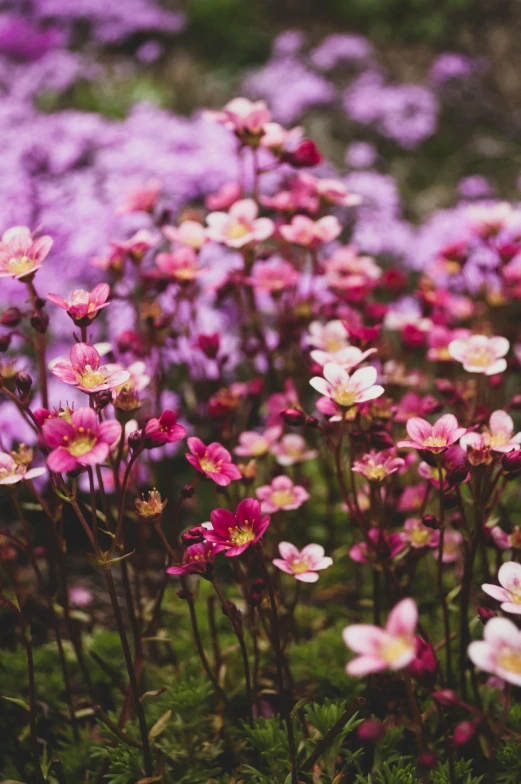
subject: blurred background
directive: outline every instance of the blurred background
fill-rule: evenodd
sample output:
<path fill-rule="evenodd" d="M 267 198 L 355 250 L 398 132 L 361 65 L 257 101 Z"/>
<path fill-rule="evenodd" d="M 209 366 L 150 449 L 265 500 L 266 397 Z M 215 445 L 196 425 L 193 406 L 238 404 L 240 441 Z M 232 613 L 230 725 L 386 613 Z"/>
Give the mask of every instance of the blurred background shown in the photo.
<path fill-rule="evenodd" d="M 275 119 L 288 126 L 303 125 L 328 159 L 321 172 L 342 175 L 365 200 L 354 225 L 354 241 L 366 252 L 397 258 L 419 269 L 455 231 L 462 205 L 476 199 L 519 199 L 521 163 L 521 46 L 521 3 L 507 0 L 293 0 L 127 0 L 117 3 L 93 0 L 0 0 L 1 180 L 0 229 L 19 224 L 41 225 L 55 238 L 54 264 L 48 268 L 47 290 L 63 292 L 72 281 L 92 276 L 91 257 L 106 253 L 107 243 L 139 228 L 136 216 L 117 216 L 117 207 L 128 188 L 155 176 L 161 180 L 166 207 L 176 220 L 184 203 L 197 201 L 235 177 L 235 147 L 227 132 L 203 120 L 201 107 L 219 108 L 237 94 L 267 100 Z M 8 296 L 12 285 L 2 282 L 3 296 Z"/>

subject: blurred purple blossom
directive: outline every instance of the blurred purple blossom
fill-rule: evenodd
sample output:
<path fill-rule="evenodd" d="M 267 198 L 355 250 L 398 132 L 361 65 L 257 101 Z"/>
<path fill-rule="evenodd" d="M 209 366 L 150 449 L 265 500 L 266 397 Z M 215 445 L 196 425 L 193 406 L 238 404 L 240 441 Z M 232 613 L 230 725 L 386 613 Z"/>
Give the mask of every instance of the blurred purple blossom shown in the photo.
<path fill-rule="evenodd" d="M 323 39 L 321 43 L 311 52 L 311 63 L 321 70 L 326 71 L 332 70 L 337 66 L 345 63 L 354 64 L 359 66 L 368 64 L 373 55 L 373 48 L 370 42 L 364 37 L 360 35 L 338 34 L 332 34 Z"/>

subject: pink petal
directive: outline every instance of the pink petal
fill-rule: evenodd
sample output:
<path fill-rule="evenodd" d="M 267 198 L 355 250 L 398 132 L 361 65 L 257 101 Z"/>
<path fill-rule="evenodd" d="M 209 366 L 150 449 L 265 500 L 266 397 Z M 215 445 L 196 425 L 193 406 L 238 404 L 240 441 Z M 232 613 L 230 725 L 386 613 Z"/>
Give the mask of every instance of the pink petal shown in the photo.
<path fill-rule="evenodd" d="M 380 649 L 382 643 L 386 637 L 385 632 L 380 628 L 376 626 L 367 624 L 355 624 L 344 628 L 342 635 L 345 644 L 355 652 L 361 654 L 376 655 Z"/>
<path fill-rule="evenodd" d="M 521 634 L 513 622 L 507 619 L 495 617 L 491 619 L 486 625 L 484 631 L 484 640 L 494 646 L 494 648 L 507 647 L 513 647 Z"/>
<path fill-rule="evenodd" d="M 308 556 L 314 561 L 324 557 L 325 552 L 323 547 L 320 545 L 312 543 L 314 544 L 309 544 L 304 547 L 301 553 L 304 556 Z"/>
<path fill-rule="evenodd" d="M 512 433 L 514 429 L 514 424 L 512 418 L 503 410 L 496 410 L 491 415 L 489 421 L 489 425 L 492 432 L 493 433 L 504 431 Z"/>
<path fill-rule="evenodd" d="M 421 443 L 432 435 L 433 430 L 429 422 L 419 417 L 410 417 L 406 424 L 406 430 L 411 440 L 415 442 L 416 444 Z"/>
<path fill-rule="evenodd" d="M 78 466 L 78 462 L 66 449 L 59 447 L 49 454 L 47 458 L 47 464 L 50 470 L 57 473 L 72 471 Z"/>
<path fill-rule="evenodd" d="M 509 593 L 502 587 L 490 584 L 482 584 L 482 589 L 485 593 L 498 601 L 502 602 L 509 601 L 510 597 Z"/>
<path fill-rule="evenodd" d="M 88 364 L 93 370 L 98 370 L 100 363 L 100 355 L 94 347 L 86 343 L 79 342 L 73 346 L 70 353 L 70 360 L 74 369 L 78 368 L 82 374 Z"/>
<path fill-rule="evenodd" d="M 521 564 L 512 561 L 504 563 L 500 568 L 498 574 L 498 579 L 501 585 L 509 591 L 515 592 L 519 592 L 521 585 Z"/>
<path fill-rule="evenodd" d="M 288 574 L 293 574 L 293 571 L 290 565 L 285 560 L 277 559 L 273 559 L 272 562 L 274 566 Z"/>
<path fill-rule="evenodd" d="M 331 362 L 327 362 L 323 369 L 323 375 L 327 382 L 334 387 L 339 386 L 343 386 L 349 384 L 349 375 L 345 369 L 340 365 Z M 317 391 L 321 391 L 316 385 L 312 385 Z M 325 394 L 323 391 L 321 394 Z"/>
<path fill-rule="evenodd" d="M 517 615 L 521 615 L 521 604 L 516 603 L 507 601 L 501 604 L 501 609 L 505 612 Z"/>
<path fill-rule="evenodd" d="M 108 420 L 101 423 L 98 428 L 97 436 L 99 441 L 107 443 L 110 446 L 120 439 L 122 431 L 121 425 L 117 422 L 112 420 Z"/>
<path fill-rule="evenodd" d="M 437 420 L 433 427 L 432 432 L 435 437 L 449 438 L 454 431 L 458 428 L 458 423 L 456 417 L 452 414 L 445 414 Z"/>
<path fill-rule="evenodd" d="M 195 437 L 189 437 L 187 440 L 188 447 L 193 454 L 199 457 L 203 455 L 206 451 L 207 447 L 199 438 Z"/>
<path fill-rule="evenodd" d="M 97 418 L 94 410 L 89 407 L 84 407 L 77 410 L 73 413 L 71 418 L 73 427 L 76 429 L 82 427 L 86 430 L 90 430 L 93 433 L 97 431 Z"/>
<path fill-rule="evenodd" d="M 51 367 L 52 373 L 65 383 L 70 384 L 76 385 L 78 381 L 78 377 L 77 373 L 73 370 L 72 366 L 62 362 L 58 362 Z"/>
<path fill-rule="evenodd" d="M 414 635 L 418 620 L 418 611 L 416 603 L 411 598 L 407 598 L 400 601 L 390 612 L 386 626 L 386 630 L 393 636 L 401 636 L 408 637 Z"/>
<path fill-rule="evenodd" d="M 228 540 L 229 536 L 229 528 L 237 528 L 237 521 L 235 516 L 231 511 L 221 508 L 217 508 L 211 512 L 210 518 L 215 533 L 220 537 Z M 212 541 L 209 538 L 208 541 Z"/>
<path fill-rule="evenodd" d="M 292 561 L 297 558 L 298 558 L 300 554 L 298 549 L 291 543 L 285 541 L 281 541 L 278 546 L 279 552 L 282 558 L 288 561 Z"/>
<path fill-rule="evenodd" d="M 495 659 L 494 650 L 490 644 L 484 641 L 474 641 L 470 643 L 467 651 L 470 659 L 479 668 L 489 672 L 495 672 Z"/>
<path fill-rule="evenodd" d="M 50 447 L 58 447 L 63 446 L 66 442 L 65 438 L 69 440 L 74 439 L 75 431 L 72 425 L 66 421 L 60 418 L 52 418 L 44 422 L 42 429 L 45 440 Z"/>
<path fill-rule="evenodd" d="M 377 378 L 377 371 L 375 367 L 371 366 L 357 369 L 351 376 L 351 385 L 359 392 L 360 392 L 373 386 Z"/>
<path fill-rule="evenodd" d="M 61 308 L 68 310 L 68 302 L 61 297 L 55 294 L 49 293 L 46 296 L 47 299 L 55 304 Z"/>
<path fill-rule="evenodd" d="M 246 498 L 241 501 L 237 507 L 236 512 L 236 518 L 241 525 L 247 522 L 249 524 L 259 519 L 261 506 L 259 500 L 251 498 Z"/>
<path fill-rule="evenodd" d="M 323 378 L 317 376 L 312 378 L 309 382 L 313 389 L 314 389 L 322 395 L 329 397 L 331 393 L 331 387 L 329 383 Z"/>
<path fill-rule="evenodd" d="M 365 655 L 358 657 L 348 663 L 346 669 L 349 674 L 355 676 L 363 676 L 384 670 L 387 666 L 385 660 L 378 656 L 374 655 Z"/>
<path fill-rule="evenodd" d="M 309 572 L 304 572 L 298 573 L 294 575 L 297 580 L 308 583 L 313 583 L 318 581 L 319 576 L 316 572 L 312 571 L 307 571 Z"/>
<path fill-rule="evenodd" d="M 78 462 L 82 465 L 86 465 L 90 466 L 97 465 L 105 461 L 109 453 L 109 446 L 107 443 L 97 442 L 89 452 L 78 458 Z"/>

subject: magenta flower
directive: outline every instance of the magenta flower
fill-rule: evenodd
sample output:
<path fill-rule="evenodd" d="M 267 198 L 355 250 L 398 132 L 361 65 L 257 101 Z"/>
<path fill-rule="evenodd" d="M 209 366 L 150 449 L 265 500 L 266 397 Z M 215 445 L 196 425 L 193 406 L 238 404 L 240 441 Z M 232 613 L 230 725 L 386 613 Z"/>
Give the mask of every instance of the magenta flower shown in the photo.
<path fill-rule="evenodd" d="M 303 486 L 294 485 L 292 480 L 288 477 L 284 476 L 278 476 L 273 479 L 272 484 L 259 487 L 256 491 L 257 498 L 262 502 L 262 512 L 270 514 L 280 510 L 288 511 L 297 509 L 310 498 L 309 494 Z"/>
<path fill-rule="evenodd" d="M 500 374 L 506 370 L 507 363 L 504 358 L 510 347 L 509 341 L 503 337 L 488 337 L 484 335 L 473 335 L 466 339 L 457 339 L 450 342 L 448 346 L 448 351 L 451 357 L 462 364 L 464 369 L 468 372 L 490 375 Z"/>
<path fill-rule="evenodd" d="M 374 399 L 382 395 L 384 391 L 383 387 L 375 384 L 377 377 L 377 370 L 373 367 L 360 368 L 351 375 L 341 366 L 335 363 L 327 363 L 323 369 L 323 377 L 313 377 L 309 382 L 312 387 L 322 395 L 330 399 L 340 407 L 346 409 L 363 402 Z"/>
<path fill-rule="evenodd" d="M 207 238 L 232 248 L 238 249 L 252 243 L 264 241 L 272 235 L 274 230 L 274 222 L 267 218 L 258 218 L 258 206 L 253 199 L 244 199 L 234 203 L 227 212 L 212 212 L 207 217 Z"/>
<path fill-rule="evenodd" d="M 29 228 L 25 226 L 15 226 L 5 231 L 0 242 L 0 278 L 7 277 L 22 279 L 35 273 L 40 267 L 49 253 L 53 243 L 52 237 L 46 235 L 35 239 Z"/>
<path fill-rule="evenodd" d="M 391 533 L 375 527 L 369 530 L 368 534 L 371 544 L 364 541 L 354 545 L 349 552 L 351 559 L 359 563 L 369 564 L 375 561 L 391 560 L 403 550 L 405 546 L 404 538 L 401 533 Z"/>
<path fill-rule="evenodd" d="M 396 457 L 393 453 L 386 451 L 378 452 L 373 449 L 370 453 L 366 454 L 360 460 L 353 462 L 352 471 L 362 474 L 368 481 L 372 482 L 381 483 L 389 476 L 397 471 L 405 465 L 403 458 Z"/>
<path fill-rule="evenodd" d="M 117 214 L 126 214 L 143 211 L 148 212 L 152 211 L 158 199 L 161 189 L 161 182 L 156 178 L 150 178 L 144 186 L 135 187 L 128 191 L 121 206 L 117 210 Z"/>
<path fill-rule="evenodd" d="M 466 428 L 459 427 L 456 417 L 451 414 L 445 414 L 437 420 L 433 427 L 428 421 L 418 417 L 411 417 L 406 424 L 406 429 L 410 440 L 404 440 L 397 443 L 398 448 L 411 448 L 421 450 L 430 451 L 436 454 L 443 452 L 446 448 L 457 442 L 466 432 Z"/>
<path fill-rule="evenodd" d="M 489 584 L 482 584 L 482 590 L 493 598 L 501 602 L 501 609 L 505 612 L 521 615 L 521 564 L 512 561 L 503 564 L 500 568 L 498 574 L 498 578 L 500 586 Z"/>
<path fill-rule="evenodd" d="M 235 514 L 228 510 L 220 508 L 213 510 L 211 514 L 212 529 L 207 532 L 205 541 L 214 543 L 216 552 L 224 552 L 226 556 L 231 557 L 237 556 L 259 541 L 265 532 L 270 522 L 270 516 L 261 516 L 261 503 L 255 499 L 247 498 L 241 501 L 237 507 Z"/>
<path fill-rule="evenodd" d="M 343 638 L 346 645 L 359 655 L 353 660 L 349 662 L 346 668 L 349 675 L 362 676 L 388 669 L 395 671 L 403 669 L 409 665 L 416 656 L 416 645 L 415 632 L 418 620 L 418 609 L 413 599 L 407 598 L 399 602 L 391 611 L 384 629 L 374 625 L 364 624 L 356 624 L 346 627 L 343 632 Z"/>
<path fill-rule="evenodd" d="M 180 246 L 170 253 L 163 252 L 158 254 L 155 260 L 157 266 L 163 275 L 176 281 L 182 283 L 188 283 L 194 281 L 206 271 L 200 267 L 198 255 L 192 247 L 187 246 Z"/>
<path fill-rule="evenodd" d="M 251 276 L 245 280 L 259 292 L 268 292 L 270 293 L 281 292 L 296 285 L 300 277 L 299 273 L 290 262 L 283 260 L 270 260 L 266 261 L 260 261 L 255 264 Z"/>
<path fill-rule="evenodd" d="M 223 125 L 234 132 L 241 138 L 247 142 L 253 136 L 257 142 L 262 135 L 266 125 L 271 119 L 271 114 L 264 101 L 259 101 L 253 102 L 246 98 L 242 97 L 237 97 L 228 102 L 221 111 L 205 111 L 205 118 Z"/>
<path fill-rule="evenodd" d="M 0 452 L 0 485 L 12 485 L 22 481 L 33 479 L 45 473 L 45 468 L 42 467 L 38 468 L 27 469 L 27 465 L 17 462 L 10 453 Z"/>
<path fill-rule="evenodd" d="M 279 230 L 282 237 L 288 242 L 306 247 L 314 248 L 318 247 L 321 243 L 331 242 L 340 235 L 342 228 L 338 220 L 335 216 L 325 216 L 316 221 L 306 216 L 301 215 L 297 215 L 292 218 L 291 223 L 280 226 Z"/>
<path fill-rule="evenodd" d="M 443 563 L 456 563 L 459 559 L 461 555 L 461 550 L 464 540 L 462 535 L 458 530 L 451 528 L 446 528 L 444 538 L 442 560 Z"/>
<path fill-rule="evenodd" d="M 130 373 L 117 365 L 100 365 L 100 355 L 94 347 L 86 343 L 76 343 L 70 351 L 70 364 L 63 362 L 56 362 L 51 369 L 54 375 L 67 384 L 75 385 L 78 389 L 88 394 L 92 394 L 100 391 L 113 389 L 127 382 L 130 378 Z"/>
<path fill-rule="evenodd" d="M 481 669 L 517 686 L 521 686 L 521 632 L 511 620 L 497 617 L 488 621 L 485 626 L 483 641 L 472 641 L 468 648 L 468 656 L 474 664 Z"/>
<path fill-rule="evenodd" d="M 319 578 L 318 571 L 330 567 L 333 563 L 332 558 L 324 556 L 324 549 L 321 545 L 315 544 L 310 544 L 306 546 L 300 551 L 292 544 L 288 542 L 280 542 L 279 545 L 280 558 L 273 559 L 273 564 L 281 570 L 293 576 L 298 580 L 303 582 L 312 583 L 316 582 Z"/>
<path fill-rule="evenodd" d="M 197 574 L 206 574 L 209 566 L 214 563 L 216 552 L 214 544 L 207 541 L 191 545 L 184 552 L 181 564 L 175 564 L 166 569 L 166 573 L 174 575 Z"/>
<path fill-rule="evenodd" d="M 144 430 L 144 442 L 145 448 L 149 449 L 161 446 L 168 443 L 174 443 L 186 437 L 186 430 L 184 426 L 177 424 L 176 414 L 170 410 L 166 410 L 161 414 L 160 418 L 151 418 L 146 424 Z"/>
<path fill-rule="evenodd" d="M 460 446 L 466 450 L 470 448 L 481 451 L 489 449 L 496 452 L 502 453 L 506 453 L 520 448 L 521 440 L 521 432 L 514 434 L 514 424 L 512 419 L 504 410 L 496 410 L 490 416 L 488 429 L 484 433 L 469 432 L 464 435 L 460 442 Z"/>
<path fill-rule="evenodd" d="M 43 425 L 43 435 L 47 443 L 53 449 L 47 458 L 47 464 L 51 471 L 58 472 L 69 472 L 83 466 L 93 466 L 104 462 L 109 455 L 110 447 L 121 438 L 121 425 L 115 421 L 105 421 L 100 424 L 94 410 L 90 408 L 82 408 L 73 412 L 69 420 L 59 417 L 47 419 Z"/>
<path fill-rule="evenodd" d="M 278 440 L 282 432 L 282 426 L 276 425 L 260 433 L 253 431 L 245 431 L 239 435 L 239 445 L 233 450 L 235 454 L 244 457 L 260 457 L 268 453 L 273 444 Z"/>
<path fill-rule="evenodd" d="M 77 289 L 72 292 L 71 299 L 68 301 L 57 295 L 51 293 L 47 294 L 47 299 L 66 311 L 73 321 L 80 326 L 85 326 L 92 321 L 100 310 L 110 304 L 107 300 L 110 293 L 110 286 L 106 283 L 99 283 L 90 293 L 82 289 Z"/>
<path fill-rule="evenodd" d="M 409 543 L 412 548 L 417 549 L 426 547 L 435 548 L 439 546 L 440 535 L 440 531 L 432 529 L 424 525 L 420 519 L 416 518 L 408 518 L 404 524 L 404 539 Z"/>
<path fill-rule="evenodd" d="M 231 462 L 231 455 L 222 445 L 216 442 L 205 445 L 198 437 L 191 437 L 187 441 L 191 454 L 186 454 L 187 461 L 200 472 L 207 476 L 220 486 L 227 486 L 233 480 L 241 479 L 240 469 Z"/>

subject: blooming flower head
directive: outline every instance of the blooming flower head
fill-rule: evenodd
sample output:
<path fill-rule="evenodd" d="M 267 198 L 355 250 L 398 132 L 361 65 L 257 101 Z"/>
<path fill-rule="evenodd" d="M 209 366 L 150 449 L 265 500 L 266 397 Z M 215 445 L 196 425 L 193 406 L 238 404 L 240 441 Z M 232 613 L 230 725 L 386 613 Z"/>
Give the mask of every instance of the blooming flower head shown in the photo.
<path fill-rule="evenodd" d="M 318 571 L 327 568 L 332 565 L 333 561 L 331 558 L 324 555 L 324 549 L 321 545 L 315 544 L 310 544 L 306 546 L 300 551 L 292 544 L 288 542 L 279 542 L 279 548 L 280 558 L 273 559 L 273 564 L 281 570 L 293 576 L 299 581 L 311 583 L 316 582 L 319 578 Z"/>
<path fill-rule="evenodd" d="M 404 537 L 399 533 L 393 533 L 377 528 L 371 528 L 368 533 L 369 543 L 364 541 L 354 545 L 349 552 L 351 559 L 359 563 L 368 564 L 374 561 L 391 560 L 405 548 Z"/>
<path fill-rule="evenodd" d="M 296 285 L 300 277 L 299 273 L 290 262 L 283 260 L 270 260 L 266 261 L 260 261 L 255 264 L 253 268 L 252 274 L 246 281 L 256 289 L 261 292 L 269 292 L 271 293 L 280 292 Z"/>
<path fill-rule="evenodd" d="M 229 557 L 237 556 L 259 541 L 265 532 L 270 522 L 270 516 L 262 516 L 260 503 L 257 499 L 246 498 L 239 503 L 235 513 L 221 508 L 213 510 L 211 514 L 212 529 L 207 532 L 206 541 L 214 543 L 216 552 L 224 552 Z"/>
<path fill-rule="evenodd" d="M 106 283 L 99 283 L 91 292 L 81 289 L 77 289 L 72 292 L 70 300 L 66 300 L 59 296 L 51 293 L 47 294 L 47 299 L 66 311 L 76 325 L 87 326 L 96 316 L 100 310 L 110 304 L 107 300 L 110 293 L 110 286 Z"/>
<path fill-rule="evenodd" d="M 239 445 L 233 450 L 235 454 L 245 457 L 260 457 L 268 453 L 272 445 L 277 441 L 281 434 L 282 430 L 281 426 L 276 425 L 260 433 L 253 431 L 245 431 L 239 435 Z"/>
<path fill-rule="evenodd" d="M 145 448 L 152 448 L 161 446 L 167 443 L 174 443 L 186 437 L 186 430 L 184 426 L 177 424 L 176 414 L 172 410 L 167 410 L 163 412 L 159 418 L 151 418 L 146 424 L 144 430 L 144 440 Z"/>
<path fill-rule="evenodd" d="M 113 389 L 127 382 L 131 374 L 117 365 L 100 365 L 100 355 L 94 346 L 84 343 L 76 343 L 70 351 L 70 364 L 60 361 L 55 363 L 51 368 L 53 374 L 68 384 L 74 385 L 80 390 L 88 394 L 92 394 L 100 391 Z"/>
<path fill-rule="evenodd" d="M 432 425 L 426 420 L 419 417 L 411 417 L 406 424 L 406 428 L 409 439 L 398 442 L 397 446 L 400 448 L 412 448 L 432 452 L 436 454 L 440 453 L 453 444 L 457 442 L 466 431 L 466 428 L 459 427 L 456 417 L 451 414 L 446 414 L 441 417 Z"/>
<path fill-rule="evenodd" d="M 365 624 L 357 624 L 346 627 L 343 632 L 343 638 L 346 645 L 359 655 L 348 664 L 346 670 L 350 675 L 362 676 L 388 669 L 396 671 L 403 669 L 409 665 L 415 657 L 416 649 L 415 632 L 418 620 L 418 611 L 415 603 L 412 599 L 408 598 L 399 602 L 391 611 L 384 629 L 373 625 Z"/>
<path fill-rule="evenodd" d="M 378 452 L 373 449 L 370 453 L 366 454 L 359 460 L 353 463 L 352 470 L 363 475 L 369 482 L 381 483 L 389 476 L 397 471 L 405 465 L 405 461 L 401 458 L 395 456 L 391 453 L 387 451 L 382 451 Z"/>
<path fill-rule="evenodd" d="M 491 673 L 516 686 L 521 686 L 521 632 L 511 620 L 497 617 L 489 620 L 485 626 L 483 640 L 471 642 L 468 648 L 468 655 L 474 665 L 487 672 Z"/>
<path fill-rule="evenodd" d="M 58 472 L 69 472 L 83 466 L 93 466 L 104 462 L 108 456 L 111 447 L 121 436 L 121 425 L 115 421 L 106 421 L 99 423 L 95 411 L 91 408 L 82 408 L 73 412 L 68 419 L 60 417 L 49 418 L 45 421 L 42 428 L 44 437 L 47 443 L 52 449 L 46 460 L 51 471 Z"/>
<path fill-rule="evenodd" d="M 348 371 L 360 364 L 369 356 L 376 352 L 375 348 L 368 349 L 364 351 L 357 347 L 353 346 L 347 346 L 333 353 L 326 352 L 319 349 L 315 349 L 310 352 L 311 359 L 319 365 L 323 366 L 328 363 L 333 363 L 339 365 Z"/>
<path fill-rule="evenodd" d="M 30 480 L 41 475 L 46 472 L 44 468 L 38 468 L 28 469 L 26 463 L 19 461 L 17 453 L 12 453 L 0 452 L 0 485 L 10 485 L 15 484 L 23 480 Z"/>
<path fill-rule="evenodd" d="M 347 331 L 343 323 L 340 319 L 335 319 L 323 324 L 318 321 L 313 321 L 309 326 L 309 331 L 307 337 L 308 344 L 329 354 L 333 355 L 345 348 L 349 346 L 349 341 Z"/>
<path fill-rule="evenodd" d="M 521 432 L 514 434 L 514 424 L 512 419 L 504 410 L 497 410 L 492 413 L 489 420 L 488 428 L 482 433 L 471 432 L 464 435 L 459 443 L 463 449 L 471 449 L 483 450 L 487 449 L 495 452 L 506 453 L 520 448 L 521 440 Z"/>
<path fill-rule="evenodd" d="M 462 534 L 458 530 L 451 528 L 446 528 L 444 536 L 442 560 L 443 563 L 455 563 L 460 559 L 462 546 L 464 541 Z"/>
<path fill-rule="evenodd" d="M 168 225 L 164 226 L 162 230 L 164 235 L 172 242 L 191 247 L 195 250 L 200 250 L 202 246 L 206 243 L 206 231 L 203 225 L 197 221 L 191 220 L 185 220 L 177 227 Z"/>
<path fill-rule="evenodd" d="M 521 213 L 509 203 L 505 202 L 499 202 L 491 205 L 473 205 L 467 208 L 467 213 L 470 228 L 473 232 L 486 239 L 496 235 L 505 229 L 512 227 L 519 227 L 521 224 Z"/>
<path fill-rule="evenodd" d="M 323 369 L 323 377 L 313 377 L 310 381 L 310 385 L 322 395 L 330 399 L 344 410 L 350 408 L 356 404 L 362 403 L 376 398 L 382 395 L 384 391 L 383 387 L 375 384 L 377 377 L 376 368 L 372 367 L 359 368 L 351 375 L 340 365 L 333 363 L 327 363 Z"/>
<path fill-rule="evenodd" d="M 29 228 L 25 226 L 16 226 L 4 231 L 0 243 L 0 278 L 7 277 L 22 279 L 35 273 L 41 266 L 51 249 L 53 242 L 51 236 L 45 235 L 35 239 Z"/>
<path fill-rule="evenodd" d="M 462 364 L 464 369 L 469 372 L 484 374 L 488 376 L 504 372 L 507 366 L 507 362 L 504 358 L 508 352 L 510 345 L 509 341 L 503 337 L 488 337 L 484 335 L 473 335 L 466 339 L 457 339 L 450 342 L 448 346 L 448 351 L 451 357 Z"/>
<path fill-rule="evenodd" d="M 155 260 L 156 265 L 164 276 L 172 279 L 180 283 L 189 283 L 197 279 L 205 271 L 200 267 L 199 258 L 195 250 L 186 244 L 177 248 L 172 253 L 163 252 L 158 254 Z"/>
<path fill-rule="evenodd" d="M 186 454 L 187 459 L 193 467 L 210 478 L 219 486 L 227 486 L 233 480 L 241 479 L 241 473 L 237 466 L 232 463 L 230 453 L 220 444 L 217 441 L 206 445 L 197 437 L 190 437 L 187 441 L 191 454 Z"/>
<path fill-rule="evenodd" d="M 157 245 L 160 239 L 158 235 L 154 235 L 148 229 L 140 229 L 127 240 L 121 241 L 112 241 L 111 245 L 115 253 L 121 255 L 123 259 L 127 257 L 134 262 L 140 262 L 147 250 Z M 100 266 L 103 270 L 105 265 L 97 263 L 96 266 Z"/>
<path fill-rule="evenodd" d="M 217 551 L 213 543 L 206 541 L 188 546 L 183 554 L 182 563 L 173 565 L 167 568 L 166 573 L 174 575 L 197 574 L 206 574 L 210 565 L 214 562 Z"/>
<path fill-rule="evenodd" d="M 231 130 L 244 141 L 258 142 L 264 131 L 266 125 L 271 119 L 271 114 L 264 101 L 253 102 L 243 97 L 237 97 L 228 102 L 220 112 L 206 112 L 204 116 L 208 119 L 223 125 Z"/>
<path fill-rule="evenodd" d="M 360 301 L 367 297 L 375 287 L 383 272 L 371 256 L 359 255 L 357 249 L 351 246 L 344 246 L 336 250 L 331 257 L 323 262 L 326 283 L 331 288 L 341 293 L 351 301 Z"/>
<path fill-rule="evenodd" d="M 288 466 L 308 460 L 313 459 L 317 456 L 317 450 L 308 449 L 306 442 L 303 437 L 297 434 L 288 434 L 283 436 L 279 442 L 272 445 L 270 450 L 279 465 Z"/>
<path fill-rule="evenodd" d="M 501 608 L 504 612 L 521 615 L 521 564 L 512 561 L 502 564 L 498 573 L 498 578 L 500 586 L 489 584 L 482 584 L 482 590 L 493 598 L 501 602 Z"/>
<path fill-rule="evenodd" d="M 156 178 L 150 178 L 144 186 L 135 187 L 128 191 L 124 198 L 123 202 L 117 210 L 118 214 L 127 214 L 137 212 L 151 212 L 156 205 L 161 189 L 161 182 Z"/>
<path fill-rule="evenodd" d="M 274 222 L 267 218 L 258 218 L 258 207 L 254 199 L 244 199 L 236 202 L 231 206 L 228 212 L 212 212 L 207 217 L 208 228 L 206 233 L 208 238 L 216 242 L 224 244 L 228 247 L 238 249 L 252 243 L 264 241 L 272 235 L 274 230 Z"/>
<path fill-rule="evenodd" d="M 409 543 L 412 548 L 417 549 L 427 547 L 434 548 L 438 547 L 440 538 L 440 531 L 432 529 L 424 525 L 420 519 L 416 518 L 408 518 L 404 524 L 404 539 Z"/>
<path fill-rule="evenodd" d="M 338 220 L 335 216 L 326 216 L 315 221 L 306 216 L 300 215 L 296 215 L 292 219 L 290 224 L 282 225 L 279 230 L 282 237 L 288 242 L 306 247 L 315 248 L 321 244 L 333 241 L 340 235 L 342 228 Z"/>
<path fill-rule="evenodd" d="M 161 495 L 158 490 L 155 488 L 148 492 L 148 497 L 145 499 L 144 493 L 141 499 L 136 499 L 134 503 L 138 514 L 141 518 L 154 521 L 160 519 L 162 513 L 167 504 L 168 499 L 162 500 Z"/>
<path fill-rule="evenodd" d="M 274 478 L 270 485 L 263 485 L 256 490 L 257 497 L 262 503 L 262 509 L 263 513 L 271 514 L 281 510 L 285 511 L 298 509 L 301 505 L 309 499 L 309 494 L 303 486 L 294 485 L 292 480 L 288 477 L 280 475 Z"/>

